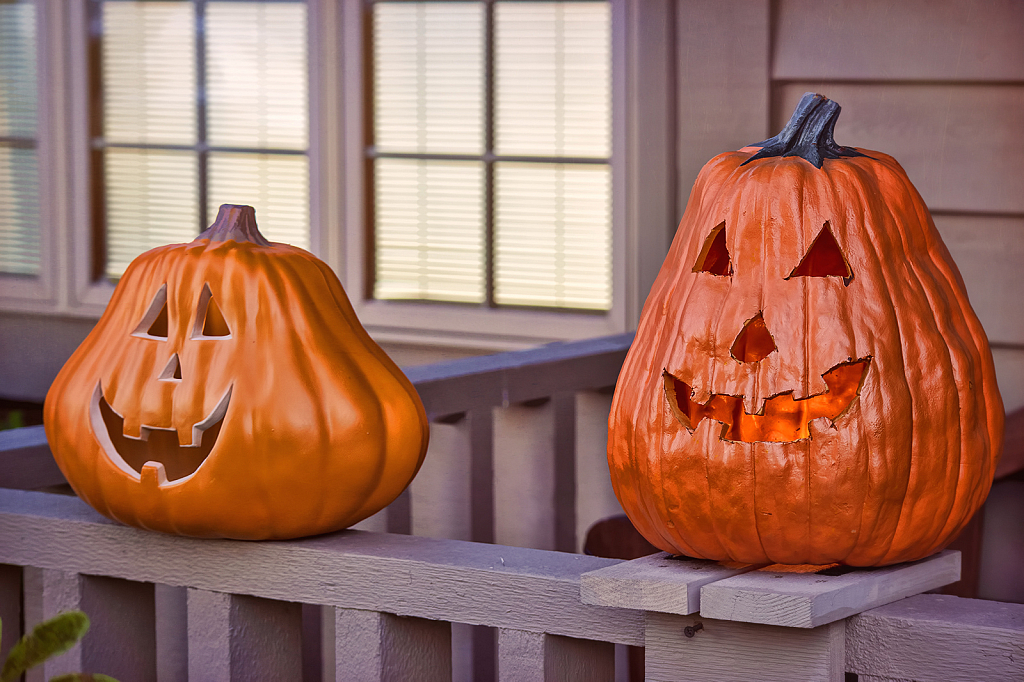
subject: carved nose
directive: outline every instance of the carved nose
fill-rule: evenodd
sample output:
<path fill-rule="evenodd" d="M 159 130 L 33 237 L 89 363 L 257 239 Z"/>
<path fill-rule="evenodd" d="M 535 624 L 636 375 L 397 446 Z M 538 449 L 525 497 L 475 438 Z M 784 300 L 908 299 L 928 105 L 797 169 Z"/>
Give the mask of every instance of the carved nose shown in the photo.
<path fill-rule="evenodd" d="M 777 349 L 773 339 L 763 319 L 763 314 L 759 312 L 756 316 L 748 320 L 732 345 L 731 352 L 732 356 L 739 361 L 751 363 L 759 362 Z"/>
<path fill-rule="evenodd" d="M 182 377 L 179 357 L 177 353 L 174 353 L 170 358 L 164 369 L 163 369 L 158 378 L 161 381 L 173 381 L 171 382 L 181 381 Z"/>

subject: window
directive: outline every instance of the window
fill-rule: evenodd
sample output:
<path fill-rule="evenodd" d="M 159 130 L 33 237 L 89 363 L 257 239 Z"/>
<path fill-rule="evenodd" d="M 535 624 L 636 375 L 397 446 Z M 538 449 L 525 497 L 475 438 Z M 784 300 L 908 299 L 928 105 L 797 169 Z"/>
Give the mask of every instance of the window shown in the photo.
<path fill-rule="evenodd" d="M 372 10 L 373 140 L 366 153 L 372 164 L 373 296 L 380 299 L 425 299 L 499 306 L 530 306 L 606 310 L 611 306 L 611 89 L 610 8 L 608 2 L 376 2 Z"/>
<path fill-rule="evenodd" d="M 95 254 L 95 274 L 117 279 L 137 254 L 161 244 L 189 241 L 211 223 L 221 203 L 245 203 L 255 206 L 265 236 L 309 249 L 307 34 L 306 4 L 299 2 L 164 1 L 93 0 L 90 6 L 94 63 L 90 69 L 97 89 L 91 106 L 93 224 L 104 231 L 105 252 Z"/>
<path fill-rule="evenodd" d="M 338 273 L 363 324 L 381 341 L 502 349 L 629 330 L 664 252 L 674 220 L 670 106 L 673 89 L 665 49 L 673 6 L 665 0 L 89 0 L 59 2 L 0 0 L 0 310 L 95 319 L 105 307 L 116 280 L 135 254 L 157 245 L 191 239 L 210 222 L 219 203 L 251 203 L 267 238 L 311 249 Z M 652 43 L 638 37 L 666 34 Z"/>

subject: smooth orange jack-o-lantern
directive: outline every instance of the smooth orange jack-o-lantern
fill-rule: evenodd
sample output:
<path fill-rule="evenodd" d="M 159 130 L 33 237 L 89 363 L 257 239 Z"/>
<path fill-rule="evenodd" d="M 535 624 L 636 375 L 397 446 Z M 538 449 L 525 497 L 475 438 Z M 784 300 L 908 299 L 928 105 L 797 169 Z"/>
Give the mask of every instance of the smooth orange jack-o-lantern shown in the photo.
<path fill-rule="evenodd" d="M 45 431 L 55 459 L 74 490 L 99 512 L 130 525 L 184 535 L 246 539 L 290 538 L 342 529 L 382 509 L 405 489 L 423 461 L 428 433 L 424 410 L 414 387 L 362 328 L 338 280 L 326 264 L 299 248 L 269 242 L 257 231 L 253 208 L 225 205 L 213 225 L 192 242 L 153 249 L 134 260 L 121 279 L 102 318 L 59 373 L 45 400 Z"/>
<path fill-rule="evenodd" d="M 840 107 L 822 96 L 807 93 L 786 128 L 774 139 L 711 159 L 699 175 L 667 259 L 646 303 L 638 330 L 618 380 L 609 423 L 609 461 L 615 492 L 634 525 L 650 542 L 666 551 L 701 558 L 757 563 L 884 565 L 926 557 L 953 539 L 987 497 L 1002 439 L 1003 413 L 987 338 L 968 302 L 963 282 L 936 230 L 926 206 L 898 163 L 883 153 L 837 146 L 831 136 Z"/>

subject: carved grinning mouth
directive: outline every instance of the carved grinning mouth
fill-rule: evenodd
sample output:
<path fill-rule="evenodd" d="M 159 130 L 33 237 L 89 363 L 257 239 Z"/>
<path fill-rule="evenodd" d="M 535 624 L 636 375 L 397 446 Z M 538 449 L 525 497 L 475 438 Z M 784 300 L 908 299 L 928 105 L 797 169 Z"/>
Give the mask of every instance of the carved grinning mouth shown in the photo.
<path fill-rule="evenodd" d="M 691 400 L 693 392 L 690 386 L 665 370 L 663 374 L 666 397 L 674 415 L 689 431 L 693 432 L 703 418 L 713 419 L 723 424 L 721 439 L 738 442 L 791 442 L 810 438 L 808 423 L 814 419 L 825 418 L 832 422 L 844 413 L 858 395 L 871 358 L 867 357 L 854 361 L 841 363 L 821 375 L 828 388 L 822 394 L 794 399 L 792 390 L 766 399 L 760 413 L 748 414 L 743 407 L 743 396 L 713 394 L 704 404 Z"/>
<path fill-rule="evenodd" d="M 141 426 L 139 439 L 123 434 L 123 416 L 114 411 L 104 398 L 101 384 L 97 383 L 90 406 L 90 416 L 92 429 L 108 458 L 123 471 L 137 480 L 141 480 L 146 470 L 154 474 L 158 484 L 183 482 L 192 476 L 208 457 L 216 442 L 232 391 L 230 387 L 209 415 L 192 427 L 192 443 L 182 445 L 178 442 L 177 430 L 145 426 Z"/>

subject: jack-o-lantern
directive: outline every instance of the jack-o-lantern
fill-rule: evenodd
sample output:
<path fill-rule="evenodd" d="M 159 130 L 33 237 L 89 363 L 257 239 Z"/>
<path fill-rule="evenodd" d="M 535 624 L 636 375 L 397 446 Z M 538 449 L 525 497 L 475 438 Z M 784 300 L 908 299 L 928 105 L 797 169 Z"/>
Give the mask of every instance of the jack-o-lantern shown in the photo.
<path fill-rule="evenodd" d="M 968 302 L 963 282 L 934 226 L 928 209 L 899 164 L 887 154 L 838 146 L 832 139 L 839 105 L 808 92 L 784 130 L 773 139 L 713 158 L 700 172 L 669 253 L 645 305 L 636 336 L 618 380 L 609 423 L 609 464 L 616 494 L 634 525 L 650 542 L 666 551 L 698 558 L 756 563 L 883 565 L 923 558 L 948 544 L 982 504 L 990 487 L 1003 435 L 1003 410 L 986 335 Z"/>
<path fill-rule="evenodd" d="M 177 534 L 244 539 L 281 539 L 321 533 L 346 527 L 382 509 L 405 489 L 422 463 L 429 434 L 424 410 L 414 387 L 362 328 L 337 278 L 325 263 L 299 248 L 268 242 L 257 230 L 252 207 L 224 205 L 215 223 L 192 243 L 164 246 L 144 253 L 130 264 L 97 325 L 63 367 L 46 397 L 44 421 L 47 438 L 58 465 L 78 495 L 103 514 L 130 525 Z"/>

